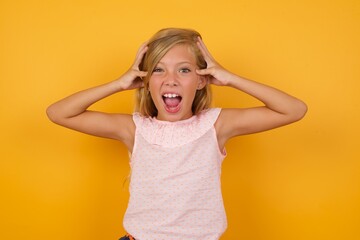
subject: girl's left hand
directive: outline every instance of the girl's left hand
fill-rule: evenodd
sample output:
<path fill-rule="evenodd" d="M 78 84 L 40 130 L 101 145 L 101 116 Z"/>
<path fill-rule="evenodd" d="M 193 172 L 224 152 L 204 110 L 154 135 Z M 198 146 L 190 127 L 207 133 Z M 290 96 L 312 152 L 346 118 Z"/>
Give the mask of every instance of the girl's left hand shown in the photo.
<path fill-rule="evenodd" d="M 220 86 L 225 86 L 229 85 L 230 78 L 231 80 L 233 75 L 233 74 L 221 66 L 212 56 L 205 45 L 201 38 L 199 36 L 197 44 L 207 64 L 207 68 L 205 69 L 200 69 L 196 70 L 197 74 L 205 76 L 208 76 L 208 83 Z"/>

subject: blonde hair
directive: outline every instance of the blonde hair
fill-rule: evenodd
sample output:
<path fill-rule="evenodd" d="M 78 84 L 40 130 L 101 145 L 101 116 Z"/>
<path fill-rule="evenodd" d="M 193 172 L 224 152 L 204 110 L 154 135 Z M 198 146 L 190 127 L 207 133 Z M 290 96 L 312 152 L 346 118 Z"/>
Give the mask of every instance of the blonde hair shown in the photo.
<path fill-rule="evenodd" d="M 147 76 L 143 79 L 144 83 L 144 87 L 137 90 L 135 110 L 145 117 L 156 117 L 158 112 L 148 90 L 150 77 L 154 69 L 158 63 L 170 49 L 176 45 L 181 44 L 189 46 L 189 48 L 194 54 L 198 68 L 203 69 L 208 66 L 197 45 L 198 37 L 202 36 L 196 31 L 190 29 L 174 28 L 166 28 L 159 31 L 153 36 L 152 36 L 148 42 L 148 49 L 139 66 L 140 70 L 148 72 Z M 198 114 L 201 111 L 210 107 L 211 101 L 211 91 L 210 87 L 207 83 L 206 86 L 196 92 L 192 107 L 192 111 L 194 115 Z"/>

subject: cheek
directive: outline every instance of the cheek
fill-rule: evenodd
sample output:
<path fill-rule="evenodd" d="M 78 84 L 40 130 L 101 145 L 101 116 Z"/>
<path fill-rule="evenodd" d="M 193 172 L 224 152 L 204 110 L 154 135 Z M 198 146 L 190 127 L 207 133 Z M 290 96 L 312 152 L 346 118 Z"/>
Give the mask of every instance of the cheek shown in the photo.
<path fill-rule="evenodd" d="M 188 78 L 183 81 L 184 85 L 186 85 L 186 87 L 195 91 L 196 91 L 199 84 L 200 83 L 199 78 L 198 76 L 192 76 Z"/>
<path fill-rule="evenodd" d="M 162 102 L 162 97 L 158 94 L 160 90 L 161 86 L 161 82 L 158 78 L 154 77 L 151 77 L 149 80 L 148 86 L 148 90 L 151 98 L 154 104 L 155 104 L 157 107 L 159 102 Z"/>
<path fill-rule="evenodd" d="M 159 79 L 155 77 L 151 77 L 149 80 L 148 85 L 149 90 L 151 91 L 151 89 L 154 89 L 160 86 L 160 83 Z"/>

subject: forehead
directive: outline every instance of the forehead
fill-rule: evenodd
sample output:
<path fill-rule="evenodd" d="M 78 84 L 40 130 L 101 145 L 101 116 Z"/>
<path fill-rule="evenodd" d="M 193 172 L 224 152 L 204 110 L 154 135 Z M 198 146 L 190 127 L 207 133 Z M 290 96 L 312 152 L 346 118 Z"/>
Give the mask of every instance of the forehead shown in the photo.
<path fill-rule="evenodd" d="M 165 54 L 163 58 L 160 59 L 159 63 L 169 63 L 190 62 L 188 63 L 196 64 L 196 60 L 194 52 L 193 52 L 191 47 L 188 45 L 182 44 L 178 44 L 173 47 Z"/>

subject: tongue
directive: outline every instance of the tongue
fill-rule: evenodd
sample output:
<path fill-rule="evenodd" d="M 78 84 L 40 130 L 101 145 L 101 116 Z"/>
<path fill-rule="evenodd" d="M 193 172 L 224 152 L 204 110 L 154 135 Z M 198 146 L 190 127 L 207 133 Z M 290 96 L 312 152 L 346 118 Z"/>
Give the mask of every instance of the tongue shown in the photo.
<path fill-rule="evenodd" d="M 176 98 L 165 98 L 164 100 L 165 104 L 169 107 L 174 107 L 178 106 L 180 102 L 180 98 L 178 97 L 174 97 Z"/>

